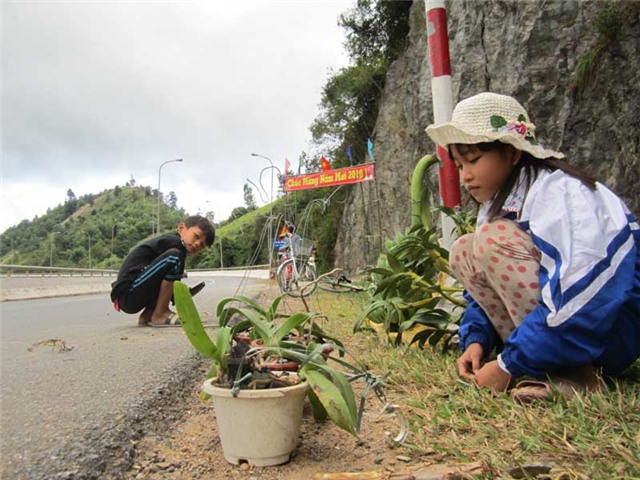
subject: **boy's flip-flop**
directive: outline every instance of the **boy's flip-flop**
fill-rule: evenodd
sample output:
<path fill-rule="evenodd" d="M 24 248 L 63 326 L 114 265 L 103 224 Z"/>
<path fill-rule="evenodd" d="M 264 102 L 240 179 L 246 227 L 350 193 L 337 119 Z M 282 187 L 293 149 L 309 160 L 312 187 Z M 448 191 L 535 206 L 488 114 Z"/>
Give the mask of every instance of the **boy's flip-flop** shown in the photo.
<path fill-rule="evenodd" d="M 149 322 L 148 325 L 152 327 L 158 327 L 162 328 L 167 327 L 180 327 L 181 325 L 180 320 L 177 314 L 173 313 L 169 313 L 165 319 L 164 323 L 159 324 L 157 323 Z"/>

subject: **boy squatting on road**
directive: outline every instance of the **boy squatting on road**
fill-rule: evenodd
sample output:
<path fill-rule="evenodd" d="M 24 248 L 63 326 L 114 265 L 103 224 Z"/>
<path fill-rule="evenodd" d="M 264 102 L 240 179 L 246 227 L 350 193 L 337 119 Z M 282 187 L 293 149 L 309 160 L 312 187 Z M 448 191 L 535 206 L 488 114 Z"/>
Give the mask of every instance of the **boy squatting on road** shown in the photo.
<path fill-rule="evenodd" d="M 182 278 L 184 273 L 186 255 L 198 253 L 213 244 L 215 237 L 214 227 L 209 220 L 199 215 L 189 217 L 178 225 L 177 233 L 164 234 L 141 243 L 133 248 L 125 259 L 119 271 L 117 279 L 112 285 L 111 298 L 116 310 L 132 314 L 142 310 L 138 324 L 160 327 L 181 325 L 177 315 L 168 308 L 173 294 L 173 282 Z"/>
<path fill-rule="evenodd" d="M 450 122 L 427 127 L 426 132 L 436 144 L 446 148 L 459 170 L 463 184 L 480 206 L 476 231 L 461 237 L 450 248 L 451 271 L 464 286 L 468 304 L 459 331 L 462 354 L 457 362 L 460 376 L 497 392 L 505 391 L 515 378 L 526 376 L 536 379 L 519 382 L 510 393 L 515 399 L 523 402 L 551 396 L 554 388 L 568 396 L 601 388 L 601 375 L 618 376 L 640 356 L 640 230 L 636 219 L 621 199 L 588 174 L 568 164 L 560 152 L 544 149 L 535 137 L 534 126 L 524 108 L 513 98 L 492 93 L 481 93 L 460 102 L 455 108 Z M 487 358 L 495 347 L 500 354 L 492 362 Z"/>

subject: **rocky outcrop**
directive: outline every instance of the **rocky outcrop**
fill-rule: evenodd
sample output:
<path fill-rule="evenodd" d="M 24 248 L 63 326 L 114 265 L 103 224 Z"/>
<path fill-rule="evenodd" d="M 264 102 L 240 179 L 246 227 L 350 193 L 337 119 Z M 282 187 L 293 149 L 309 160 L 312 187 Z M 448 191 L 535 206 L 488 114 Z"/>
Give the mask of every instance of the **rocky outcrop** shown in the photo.
<path fill-rule="evenodd" d="M 640 214 L 640 78 L 640 2 L 619 2 L 624 13 L 615 27 L 615 39 L 603 47 L 596 25 L 611 2 L 546 1 L 534 2 L 485 0 L 448 2 L 447 6 L 454 102 L 483 91 L 491 91 L 515 96 L 527 109 L 537 127 L 537 136 L 545 146 L 563 151 L 571 162 L 596 173 L 599 179 L 623 197 L 634 212 Z M 375 133 L 376 181 L 351 187 L 335 249 L 336 265 L 353 274 L 376 261 L 384 241 L 407 229 L 410 223 L 409 185 L 414 166 L 421 157 L 436 149 L 423 130 L 433 119 L 424 1 L 415 1 L 412 8 L 410 37 L 407 50 L 392 66 L 389 72 Z M 598 50 L 591 71 L 585 76 L 581 89 L 575 87 L 575 75 L 579 59 Z M 434 203 L 438 202 L 437 178 L 431 178 L 428 187 L 433 194 Z"/>

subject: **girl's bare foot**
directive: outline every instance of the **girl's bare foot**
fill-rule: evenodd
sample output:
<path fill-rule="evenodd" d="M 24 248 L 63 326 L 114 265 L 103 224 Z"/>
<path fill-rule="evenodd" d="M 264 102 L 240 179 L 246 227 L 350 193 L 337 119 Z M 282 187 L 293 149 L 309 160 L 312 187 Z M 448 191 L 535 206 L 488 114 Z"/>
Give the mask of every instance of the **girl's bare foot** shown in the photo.
<path fill-rule="evenodd" d="M 595 368 L 589 364 L 570 368 L 562 369 L 556 373 L 559 380 L 565 379 L 583 387 L 585 391 L 590 392 L 598 391 L 602 386 L 602 381 Z"/>

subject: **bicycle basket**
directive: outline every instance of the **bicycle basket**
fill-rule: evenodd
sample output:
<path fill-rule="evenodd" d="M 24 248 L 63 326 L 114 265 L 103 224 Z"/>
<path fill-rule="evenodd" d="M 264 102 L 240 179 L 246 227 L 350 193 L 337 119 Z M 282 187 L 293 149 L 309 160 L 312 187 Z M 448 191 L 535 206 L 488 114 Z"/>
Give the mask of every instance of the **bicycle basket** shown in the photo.
<path fill-rule="evenodd" d="M 301 239 L 296 242 L 294 242 L 292 246 L 293 250 L 293 256 L 300 258 L 307 258 L 310 256 L 314 246 L 314 242 L 310 240 L 306 239 Z"/>

